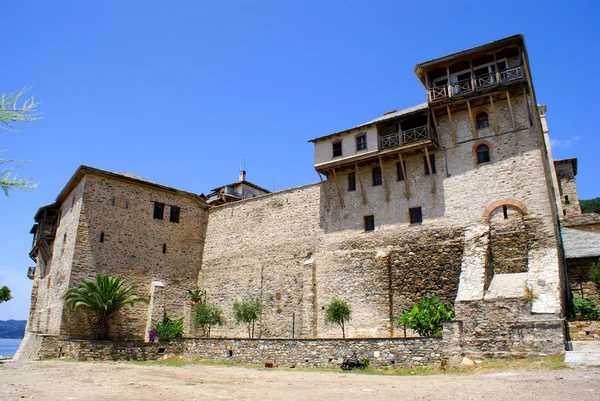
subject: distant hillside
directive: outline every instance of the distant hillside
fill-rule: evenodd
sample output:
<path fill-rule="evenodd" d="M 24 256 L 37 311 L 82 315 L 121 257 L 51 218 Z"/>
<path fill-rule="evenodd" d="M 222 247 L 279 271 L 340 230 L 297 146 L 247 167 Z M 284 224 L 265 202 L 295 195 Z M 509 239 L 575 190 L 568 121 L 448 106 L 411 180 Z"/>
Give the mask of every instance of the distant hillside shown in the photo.
<path fill-rule="evenodd" d="M 27 320 L 10 320 L 4 321 L 0 320 L 0 338 L 9 338 L 14 339 L 23 338 L 26 324 Z"/>
<path fill-rule="evenodd" d="M 583 213 L 588 213 L 592 212 L 600 214 L 600 198 L 593 198 L 595 199 L 584 200 L 580 200 L 580 206 Z"/>

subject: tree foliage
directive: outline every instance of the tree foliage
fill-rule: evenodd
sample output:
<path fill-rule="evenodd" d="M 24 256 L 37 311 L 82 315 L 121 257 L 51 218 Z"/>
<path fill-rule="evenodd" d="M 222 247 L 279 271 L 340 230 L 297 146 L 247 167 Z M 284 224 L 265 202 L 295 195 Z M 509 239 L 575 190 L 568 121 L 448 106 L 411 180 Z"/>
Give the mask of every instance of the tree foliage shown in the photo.
<path fill-rule="evenodd" d="M 584 319 L 596 319 L 600 318 L 600 312 L 597 305 L 592 297 L 590 296 L 584 298 L 577 298 L 573 299 L 573 309 L 575 316 Z"/>
<path fill-rule="evenodd" d="M 249 338 L 254 338 L 254 324 L 256 320 L 258 320 L 262 312 L 262 304 L 259 298 L 255 297 L 248 300 L 238 301 L 234 301 L 233 306 L 234 318 L 237 324 L 243 323 L 247 325 Z"/>
<path fill-rule="evenodd" d="M 442 304 L 435 295 L 421 299 L 412 309 L 405 309 L 402 313 L 396 320 L 399 326 L 406 326 L 417 332 L 420 336 L 432 336 L 441 335 L 442 323 L 454 319 L 454 314 L 449 304 Z"/>
<path fill-rule="evenodd" d="M 200 303 L 204 303 L 206 299 L 206 291 L 202 289 L 199 287 L 194 287 L 194 288 L 187 291 L 186 298 L 188 298 L 194 304 Z"/>
<path fill-rule="evenodd" d="M 11 293 L 10 289 L 6 286 L 2 286 L 0 289 L 0 303 L 6 302 L 12 299 Z"/>
<path fill-rule="evenodd" d="M 132 307 L 137 303 L 147 303 L 147 300 L 140 297 L 135 293 L 137 286 L 132 284 L 128 284 L 125 280 L 120 278 L 97 274 L 94 279 L 82 279 L 79 286 L 71 289 L 66 293 L 65 298 L 66 303 L 74 309 L 83 307 L 89 311 L 94 317 L 94 339 L 99 340 L 103 340 L 108 339 L 108 324 L 110 319 L 120 310 L 125 307 Z"/>
<path fill-rule="evenodd" d="M 154 329 L 159 338 L 164 339 L 182 337 L 184 330 L 184 317 L 177 319 L 172 319 L 165 313 L 162 320 L 156 324 Z"/>
<path fill-rule="evenodd" d="M 18 123 L 32 121 L 40 119 L 39 114 L 36 110 L 37 104 L 32 97 L 21 102 L 22 98 L 30 88 L 24 88 L 11 93 L 0 95 L 0 130 L 10 131 L 14 132 L 18 131 L 13 124 Z M 10 191 L 18 189 L 27 191 L 35 189 L 37 185 L 30 178 L 18 179 L 13 174 L 18 165 L 5 169 L 0 169 L 0 189 L 8 196 Z M 0 165 L 14 163 L 17 161 L 0 158 Z"/>
<path fill-rule="evenodd" d="M 343 338 L 345 338 L 345 325 L 351 318 L 352 311 L 350 307 L 346 301 L 337 297 L 333 297 L 330 302 L 325 311 L 325 322 L 339 325 L 341 327 L 342 331 Z"/>
<path fill-rule="evenodd" d="M 221 308 L 215 305 L 204 302 L 198 302 L 195 307 L 195 311 L 194 324 L 195 324 L 204 328 L 208 338 L 210 336 L 211 328 L 217 325 L 221 326 L 226 322 L 223 316 L 223 312 Z"/>
<path fill-rule="evenodd" d="M 600 289 L 600 257 L 597 262 L 591 265 L 590 270 L 590 275 L 591 281 L 595 284 L 598 289 Z"/>
<path fill-rule="evenodd" d="M 600 214 L 600 197 L 599 197 L 587 200 L 580 200 L 580 205 L 582 213 L 596 213 Z"/>

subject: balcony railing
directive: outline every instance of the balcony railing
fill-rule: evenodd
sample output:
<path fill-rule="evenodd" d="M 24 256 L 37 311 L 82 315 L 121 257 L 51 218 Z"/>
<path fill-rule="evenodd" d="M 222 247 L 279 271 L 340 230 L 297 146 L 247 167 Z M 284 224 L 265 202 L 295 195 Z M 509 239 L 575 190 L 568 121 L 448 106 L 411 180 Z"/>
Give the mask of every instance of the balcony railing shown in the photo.
<path fill-rule="evenodd" d="M 402 131 L 398 133 L 389 134 L 380 137 L 380 150 L 383 150 L 396 147 L 407 144 L 423 140 L 430 139 L 431 137 L 428 131 L 427 125 L 419 127 Z"/>
<path fill-rule="evenodd" d="M 475 90 L 480 90 L 500 84 L 521 79 L 523 78 L 523 68 L 519 66 L 494 73 L 495 72 L 460 81 L 454 83 L 446 84 L 435 87 L 429 88 L 429 97 L 430 101 L 433 101 L 471 92 Z"/>
<path fill-rule="evenodd" d="M 30 279 L 34 279 L 36 267 L 34 266 L 30 267 L 28 267 L 27 277 Z"/>

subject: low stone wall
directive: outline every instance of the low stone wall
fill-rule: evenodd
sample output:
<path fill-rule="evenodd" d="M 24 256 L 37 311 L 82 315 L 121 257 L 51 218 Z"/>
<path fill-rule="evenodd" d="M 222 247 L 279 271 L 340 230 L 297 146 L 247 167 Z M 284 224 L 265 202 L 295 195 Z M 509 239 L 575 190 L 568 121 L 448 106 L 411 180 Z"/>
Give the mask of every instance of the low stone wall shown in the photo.
<path fill-rule="evenodd" d="M 208 360 L 218 360 L 249 364 L 261 364 L 271 362 L 282 367 L 314 367 L 339 368 L 344 358 L 348 358 L 355 352 L 359 358 L 368 358 L 372 367 L 398 367 L 439 366 L 444 357 L 442 350 L 443 342 L 441 338 L 416 338 L 400 339 L 396 338 L 340 339 L 268 339 L 254 340 L 244 339 L 200 338 L 194 339 L 186 338 L 156 343 L 148 343 L 140 341 L 102 341 L 80 340 L 61 340 L 59 344 L 60 355 L 78 360 L 156 360 L 167 354 L 181 354 Z"/>
<path fill-rule="evenodd" d="M 569 320 L 568 323 L 569 332 L 571 340 L 600 340 L 600 320 Z"/>

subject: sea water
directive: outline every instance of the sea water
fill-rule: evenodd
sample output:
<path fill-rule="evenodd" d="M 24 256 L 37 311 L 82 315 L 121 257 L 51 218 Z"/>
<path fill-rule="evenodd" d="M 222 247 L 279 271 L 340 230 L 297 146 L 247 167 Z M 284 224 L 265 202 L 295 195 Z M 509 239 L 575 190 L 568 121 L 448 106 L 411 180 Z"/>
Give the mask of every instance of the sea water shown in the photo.
<path fill-rule="evenodd" d="M 13 357 L 16 352 L 22 340 L 23 339 L 0 339 L 0 356 L 6 356 Z"/>

